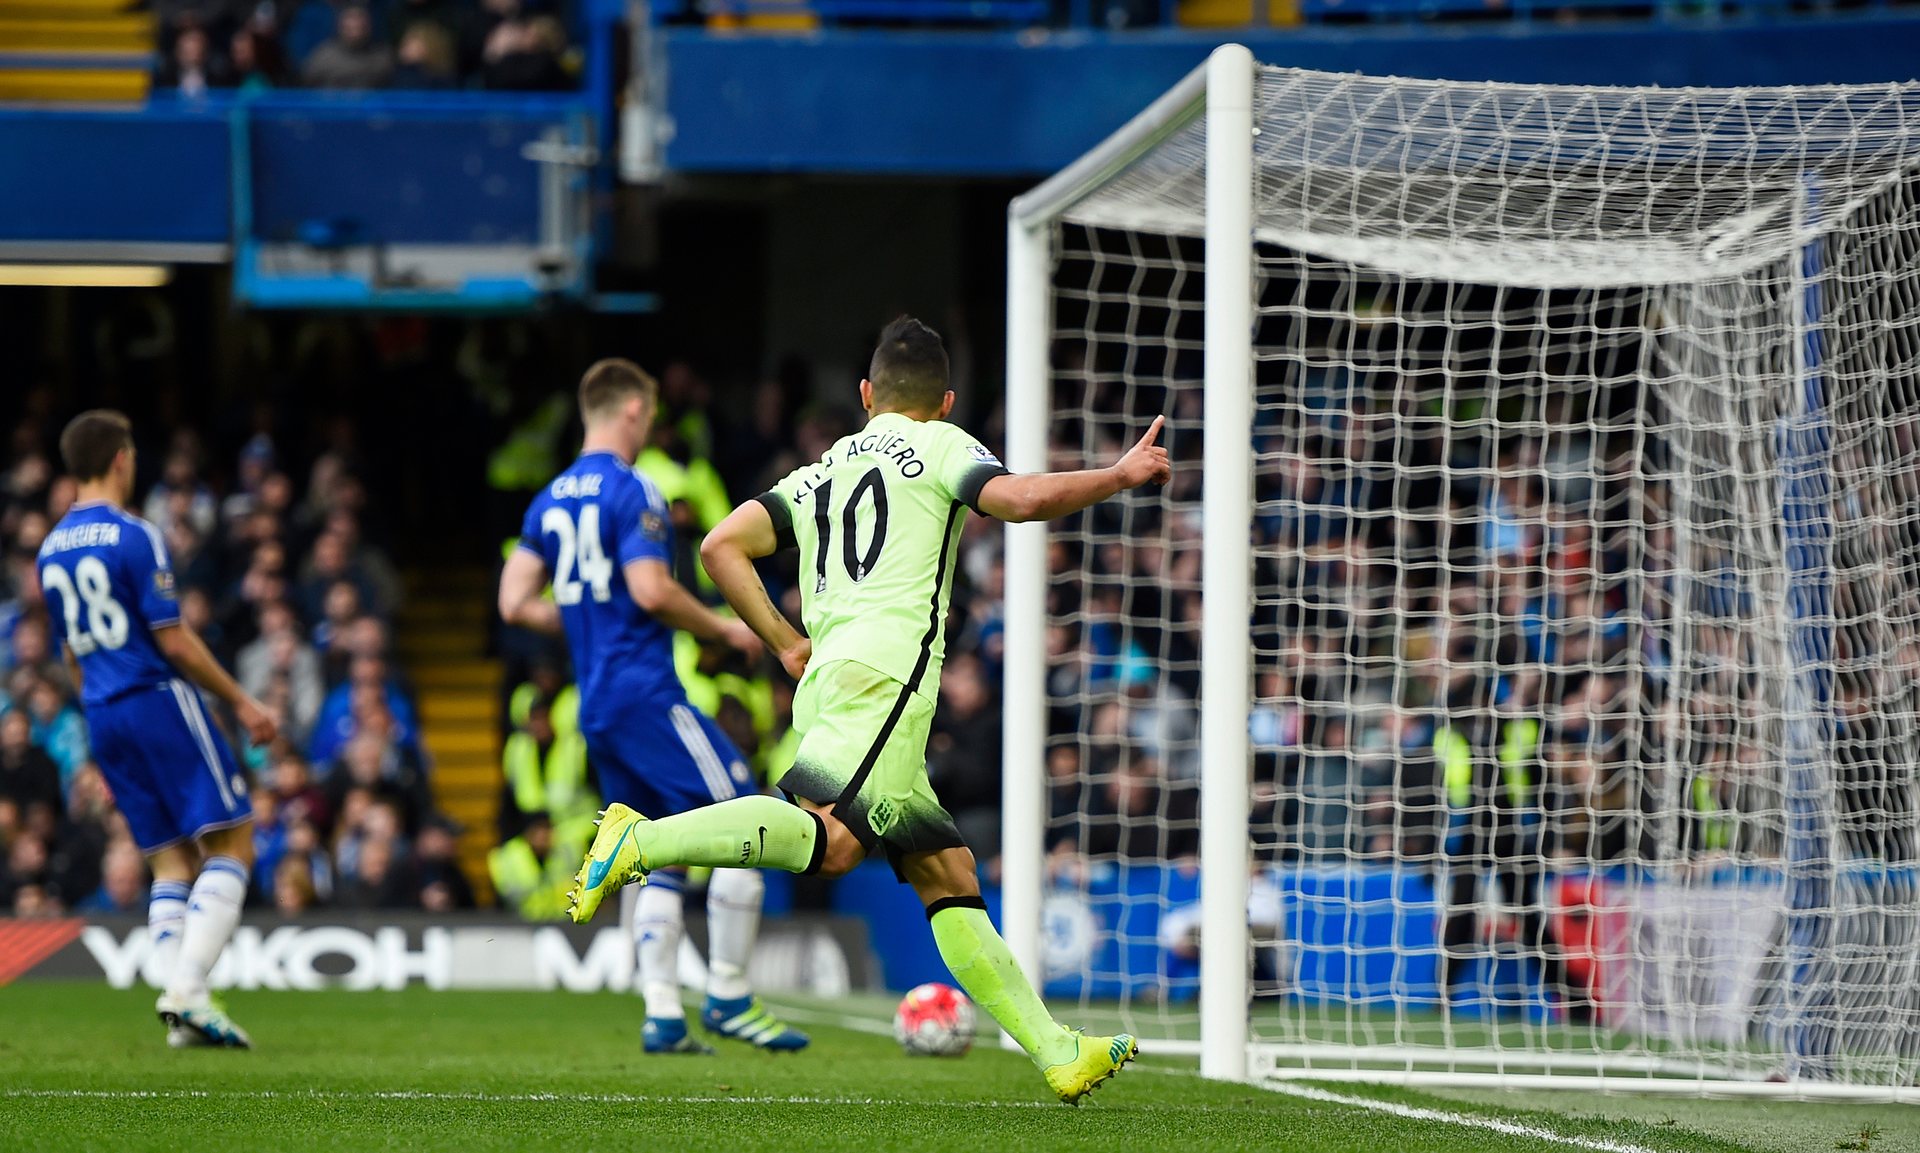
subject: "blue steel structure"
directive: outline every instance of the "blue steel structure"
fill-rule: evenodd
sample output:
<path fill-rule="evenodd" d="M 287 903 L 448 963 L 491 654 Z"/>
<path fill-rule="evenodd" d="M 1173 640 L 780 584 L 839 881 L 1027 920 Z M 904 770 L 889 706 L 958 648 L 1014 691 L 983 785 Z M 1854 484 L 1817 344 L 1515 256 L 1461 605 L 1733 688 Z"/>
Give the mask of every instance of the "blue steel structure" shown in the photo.
<path fill-rule="evenodd" d="M 1512 0 L 1503 20 L 1447 21 L 1470 0 L 1303 0 L 1303 26 L 1177 27 L 1175 0 L 705 0 L 661 0 L 650 9 L 624 0 L 582 0 L 573 7 L 585 57 L 581 91 L 564 95 L 275 92 L 252 100 L 220 96 L 190 102 L 161 93 L 142 107 L 71 109 L 0 106 L 0 258 L 234 261 L 241 299 L 259 306 L 526 309 L 558 295 L 594 304 L 592 269 L 605 249 L 624 92 L 650 94 L 649 125 L 671 125 L 654 150 L 668 174 L 789 173 L 1028 178 L 1063 166 L 1190 70 L 1221 40 L 1237 39 L 1270 64 L 1441 78 L 1574 83 L 1748 85 L 1886 80 L 1912 76 L 1920 59 L 1920 8 L 1876 5 L 1842 14 L 1792 12 L 1771 0 L 1621 0 L 1603 7 L 1629 18 L 1564 22 L 1543 17 L 1603 4 L 1603 0 Z M 587 213 L 565 277 L 525 270 L 415 287 L 327 271 L 326 253 L 360 246 L 494 245 L 522 249 L 540 237 L 540 167 L 526 147 L 554 129 L 586 165 L 570 173 Z M 816 26 L 800 34 L 709 26 L 721 14 L 738 23 L 755 10 L 804 15 Z M 303 242 L 311 250 L 296 268 L 270 257 Z"/>
<path fill-rule="evenodd" d="M 1448 24 L 1403 20 L 1352 26 L 1260 27 L 1207 31 L 1160 28 L 1112 33 L 1078 29 L 1034 31 L 830 29 L 813 36 L 720 36 L 698 27 L 670 26 L 657 30 L 655 56 L 674 133 L 663 151 L 668 170 L 1020 176 L 1054 172 L 1093 146 L 1203 61 L 1226 38 L 1246 44 L 1263 64 L 1441 79 L 1577 84 L 1744 86 L 1888 81 L 1920 75 L 1920 12 L 1892 9 L 1823 17 L 1756 14 L 1738 19 L 1648 19 L 1563 24 L 1534 20 Z"/>

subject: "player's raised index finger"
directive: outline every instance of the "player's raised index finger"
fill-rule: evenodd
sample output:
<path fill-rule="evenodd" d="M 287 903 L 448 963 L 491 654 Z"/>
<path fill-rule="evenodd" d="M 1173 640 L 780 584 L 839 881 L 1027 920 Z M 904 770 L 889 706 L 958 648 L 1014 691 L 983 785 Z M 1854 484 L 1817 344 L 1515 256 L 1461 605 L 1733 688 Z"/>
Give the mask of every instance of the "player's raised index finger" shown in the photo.
<path fill-rule="evenodd" d="M 1156 416 L 1155 420 L 1146 433 L 1138 443 L 1137 447 L 1145 448 L 1153 445 L 1165 422 L 1164 415 Z"/>

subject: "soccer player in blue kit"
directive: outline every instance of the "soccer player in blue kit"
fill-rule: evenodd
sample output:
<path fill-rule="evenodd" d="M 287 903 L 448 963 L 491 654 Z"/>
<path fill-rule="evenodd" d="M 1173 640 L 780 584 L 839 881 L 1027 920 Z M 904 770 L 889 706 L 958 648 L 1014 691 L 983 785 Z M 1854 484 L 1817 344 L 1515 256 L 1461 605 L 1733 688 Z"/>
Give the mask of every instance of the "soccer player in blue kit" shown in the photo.
<path fill-rule="evenodd" d="M 165 989 L 155 1004 L 172 1046 L 250 1047 L 250 1038 L 210 998 L 207 977 L 238 923 L 254 858 L 249 788 L 224 737 L 212 722 L 199 692 L 202 688 L 228 704 L 252 741 L 262 745 L 274 739 L 275 722 L 263 706 L 243 691 L 179 614 L 170 562 L 155 526 L 125 510 L 133 491 L 136 459 L 129 420 L 117 411 L 93 410 L 73 418 L 60 437 L 60 455 L 78 486 L 77 500 L 38 550 L 37 567 L 50 616 L 62 633 L 66 660 L 79 689 L 95 760 L 151 869 L 149 931 Z"/>
<path fill-rule="evenodd" d="M 658 384 L 630 361 L 608 358 L 588 368 L 578 390 L 585 438 L 579 458 L 536 496 L 526 513 L 519 542 L 504 566 L 499 589 L 499 613 L 507 623 L 567 636 L 581 698 L 580 726 L 603 798 L 654 812 L 679 813 L 757 791 L 749 769 L 720 728 L 688 703 L 674 663 L 673 632 L 678 628 L 758 658 L 762 645 L 745 623 L 715 614 L 673 578 L 670 509 L 657 488 L 632 467 L 647 441 L 658 404 Z M 701 1019 L 708 1031 L 775 1051 L 803 1049 L 809 1038 L 774 1018 L 752 994 L 745 975 L 759 920 L 765 882 L 756 870 L 715 869 L 709 886 L 709 982 Z M 639 972 L 647 1008 L 642 1044 L 646 1052 L 711 1052 L 687 1032 L 678 979 L 678 955 L 684 932 L 684 871 L 675 871 L 640 890 L 634 927 Z"/>

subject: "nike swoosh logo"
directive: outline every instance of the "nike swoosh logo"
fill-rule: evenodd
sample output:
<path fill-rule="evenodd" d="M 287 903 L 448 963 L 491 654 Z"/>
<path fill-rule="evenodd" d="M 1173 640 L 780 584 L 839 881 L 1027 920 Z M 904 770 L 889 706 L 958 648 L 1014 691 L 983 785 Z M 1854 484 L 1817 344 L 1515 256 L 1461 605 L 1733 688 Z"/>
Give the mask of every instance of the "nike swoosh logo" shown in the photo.
<path fill-rule="evenodd" d="M 767 829 L 765 826 L 758 827 L 759 855 L 764 858 L 764 840 Z"/>
<path fill-rule="evenodd" d="M 613 861 L 618 855 L 621 848 L 632 831 L 633 825 L 629 824 L 622 832 L 621 836 L 606 857 L 592 861 L 589 866 L 586 884 L 587 889 L 597 888 L 605 878 L 612 866 Z"/>

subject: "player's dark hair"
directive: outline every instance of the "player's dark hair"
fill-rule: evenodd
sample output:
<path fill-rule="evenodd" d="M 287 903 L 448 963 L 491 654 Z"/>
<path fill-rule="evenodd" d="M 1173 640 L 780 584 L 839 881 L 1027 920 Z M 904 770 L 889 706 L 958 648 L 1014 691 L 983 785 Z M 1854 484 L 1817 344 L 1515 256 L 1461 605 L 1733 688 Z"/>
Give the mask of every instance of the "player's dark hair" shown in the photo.
<path fill-rule="evenodd" d="M 882 333 L 870 364 L 868 374 L 876 409 L 917 413 L 937 412 L 949 387 L 949 361 L 940 335 L 915 317 L 902 315 L 889 324 Z"/>
<path fill-rule="evenodd" d="M 610 415 L 634 395 L 642 396 L 650 409 L 657 404 L 658 386 L 656 380 L 631 361 L 620 358 L 601 359 L 589 367 L 581 380 L 578 394 L 581 416 L 585 423 L 592 424 Z"/>
<path fill-rule="evenodd" d="M 98 409 L 84 412 L 71 420 L 62 432 L 59 444 L 61 456 L 68 473 L 77 481 L 87 481 L 105 477 L 120 452 L 133 446 L 131 422 L 120 412 L 108 409 Z"/>

